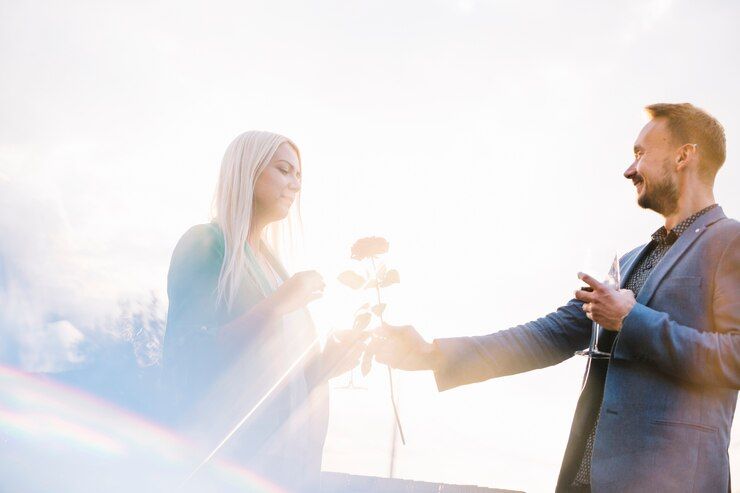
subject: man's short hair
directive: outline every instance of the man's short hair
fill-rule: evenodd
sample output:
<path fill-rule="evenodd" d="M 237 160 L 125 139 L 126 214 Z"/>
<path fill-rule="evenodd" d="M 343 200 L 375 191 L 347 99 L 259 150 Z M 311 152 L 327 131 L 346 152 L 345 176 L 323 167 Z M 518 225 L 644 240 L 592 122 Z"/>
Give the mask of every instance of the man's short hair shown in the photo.
<path fill-rule="evenodd" d="M 651 118 L 665 118 L 669 129 L 676 141 L 681 145 L 689 143 L 698 144 L 699 158 L 699 171 L 706 178 L 713 179 L 726 158 L 726 140 L 723 126 L 713 117 L 702 109 L 696 107 L 689 103 L 674 104 L 666 103 L 651 104 L 645 108 Z"/>

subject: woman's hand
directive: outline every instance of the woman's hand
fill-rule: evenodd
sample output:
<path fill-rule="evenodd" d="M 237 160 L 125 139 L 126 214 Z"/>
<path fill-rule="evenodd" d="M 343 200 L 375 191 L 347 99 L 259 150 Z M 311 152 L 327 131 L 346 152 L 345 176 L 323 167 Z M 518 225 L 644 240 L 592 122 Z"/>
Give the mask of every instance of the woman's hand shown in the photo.
<path fill-rule="evenodd" d="M 317 299 L 323 295 L 324 283 L 320 274 L 315 271 L 305 271 L 297 273 L 284 282 L 274 293 L 258 303 L 248 312 L 235 320 L 224 325 L 218 333 L 220 338 L 227 347 L 239 347 L 245 334 L 249 332 L 248 328 L 271 323 L 280 317 L 303 307 L 308 303 Z"/>
<path fill-rule="evenodd" d="M 363 342 L 371 335 L 367 332 L 352 330 L 334 331 L 328 339 L 322 354 L 322 365 L 324 374 L 326 379 L 331 379 L 355 368 L 358 364 L 366 346 Z"/>
<path fill-rule="evenodd" d="M 321 276 L 317 271 L 303 271 L 295 274 L 287 280 L 268 298 L 270 307 L 274 315 L 281 316 L 294 311 L 305 306 L 310 302 L 322 297 L 325 285 Z"/>

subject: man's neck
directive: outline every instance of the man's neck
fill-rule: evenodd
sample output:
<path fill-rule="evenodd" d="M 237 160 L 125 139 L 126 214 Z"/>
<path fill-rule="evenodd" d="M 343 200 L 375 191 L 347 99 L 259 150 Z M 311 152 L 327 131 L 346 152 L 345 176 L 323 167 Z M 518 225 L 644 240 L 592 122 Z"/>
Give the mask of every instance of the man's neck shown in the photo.
<path fill-rule="evenodd" d="M 670 231 L 682 221 L 697 212 L 715 203 L 715 201 L 712 190 L 708 189 L 690 194 L 682 194 L 679 199 L 678 206 L 674 212 L 668 216 L 664 216 L 665 222 L 664 226 L 666 231 Z"/>

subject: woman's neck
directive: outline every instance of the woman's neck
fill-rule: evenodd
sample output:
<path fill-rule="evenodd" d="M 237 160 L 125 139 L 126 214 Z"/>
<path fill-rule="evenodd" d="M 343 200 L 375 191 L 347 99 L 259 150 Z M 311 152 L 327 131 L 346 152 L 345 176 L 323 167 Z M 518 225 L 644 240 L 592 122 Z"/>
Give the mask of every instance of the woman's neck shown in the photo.
<path fill-rule="evenodd" d="M 264 221 L 257 217 L 254 217 L 248 234 L 247 241 L 251 249 L 256 255 L 260 255 L 260 245 L 263 231 L 267 224 Z"/>

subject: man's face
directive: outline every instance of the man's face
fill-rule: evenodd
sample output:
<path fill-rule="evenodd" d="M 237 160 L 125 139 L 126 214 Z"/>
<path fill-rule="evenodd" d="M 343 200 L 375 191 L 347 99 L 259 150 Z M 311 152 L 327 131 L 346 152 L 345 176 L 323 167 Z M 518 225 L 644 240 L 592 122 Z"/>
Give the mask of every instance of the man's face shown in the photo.
<path fill-rule="evenodd" d="M 634 146 L 634 161 L 625 172 L 624 176 L 632 181 L 636 188 L 638 205 L 644 208 L 653 210 L 664 216 L 668 216 L 677 210 L 679 193 L 676 169 L 676 147 L 664 118 L 655 118 L 645 125 L 636 140 Z"/>

